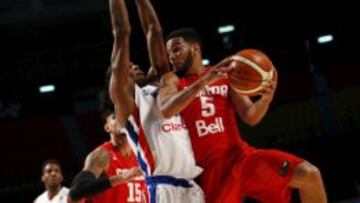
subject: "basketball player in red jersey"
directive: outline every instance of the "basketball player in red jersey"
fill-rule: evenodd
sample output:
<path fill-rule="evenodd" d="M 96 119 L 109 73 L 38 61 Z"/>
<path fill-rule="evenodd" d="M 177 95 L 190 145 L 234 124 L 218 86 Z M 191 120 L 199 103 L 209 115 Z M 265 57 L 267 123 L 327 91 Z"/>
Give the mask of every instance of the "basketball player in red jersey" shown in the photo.
<path fill-rule="evenodd" d="M 115 116 L 113 111 L 107 110 L 103 113 L 106 122 L 104 126 L 105 131 L 110 135 L 110 141 L 105 142 L 88 155 L 85 162 L 84 170 L 77 175 L 74 180 L 71 188 L 69 198 L 70 202 L 82 200 L 84 202 L 95 203 L 112 202 L 139 203 L 148 202 L 147 190 L 144 178 L 141 174 L 141 172 L 137 167 L 137 162 L 136 157 L 132 151 L 127 140 L 125 129 L 119 129 L 116 124 Z"/>
<path fill-rule="evenodd" d="M 181 113 L 189 130 L 195 156 L 199 165 L 205 169 L 200 179 L 200 184 L 205 193 L 207 202 L 242 202 L 242 197 L 251 197 L 261 202 L 268 203 L 281 203 L 290 201 L 292 188 L 298 188 L 302 203 L 326 203 L 327 199 L 321 176 L 318 168 L 306 161 L 293 155 L 275 150 L 256 149 L 250 146 L 240 138 L 235 118 L 235 111 L 242 121 L 250 125 L 255 125 L 264 117 L 272 100 L 276 87 L 276 81 L 272 81 L 260 94 L 261 98 L 254 102 L 247 96 L 239 94 L 231 89 L 226 78 L 227 65 L 232 61 L 231 57 L 227 58 L 211 69 L 205 69 L 202 64 L 201 43 L 199 36 L 193 29 L 181 29 L 171 33 L 166 41 L 167 50 L 170 62 L 175 71 L 162 76 L 162 85 L 158 98 L 158 104 L 162 114 L 166 118 Z"/>

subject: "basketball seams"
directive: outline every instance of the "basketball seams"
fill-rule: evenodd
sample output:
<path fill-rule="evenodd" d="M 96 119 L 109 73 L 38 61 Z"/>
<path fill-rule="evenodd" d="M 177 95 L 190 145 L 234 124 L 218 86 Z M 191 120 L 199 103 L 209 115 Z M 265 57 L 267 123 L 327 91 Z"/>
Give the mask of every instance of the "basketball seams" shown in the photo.
<path fill-rule="evenodd" d="M 236 67 L 240 70 L 243 68 L 250 71 L 249 73 L 245 73 L 245 75 L 241 75 L 241 72 L 233 70 L 228 76 L 231 88 L 235 91 L 239 93 L 246 94 L 250 95 L 259 91 L 264 88 L 273 77 L 275 71 L 271 61 L 265 54 L 260 51 L 253 49 L 248 49 L 239 52 L 231 58 L 234 60 L 234 68 Z M 257 76 L 253 75 L 253 76 L 247 74 L 255 74 L 255 72 Z M 242 87 L 239 89 L 237 89 L 237 86 Z"/>
<path fill-rule="evenodd" d="M 236 61 L 244 63 L 256 70 L 258 72 L 259 72 L 262 78 L 262 81 L 264 81 L 269 78 L 269 73 L 268 73 L 265 71 L 259 66 L 255 63 L 248 59 L 242 56 L 237 55 L 233 56 L 234 57 L 232 58 Z"/>

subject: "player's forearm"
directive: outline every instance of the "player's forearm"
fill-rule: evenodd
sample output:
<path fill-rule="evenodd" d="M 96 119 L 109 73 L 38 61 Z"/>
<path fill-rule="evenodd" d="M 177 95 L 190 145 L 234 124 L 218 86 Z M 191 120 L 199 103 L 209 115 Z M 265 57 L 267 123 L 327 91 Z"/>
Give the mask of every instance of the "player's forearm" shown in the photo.
<path fill-rule="evenodd" d="M 137 9 L 139 14 L 141 24 L 145 35 L 146 35 L 149 33 L 150 29 L 154 34 L 158 34 L 162 36 L 162 29 L 158 18 L 154 9 L 149 0 L 135 0 Z"/>
<path fill-rule="evenodd" d="M 159 77 L 164 74 L 170 71 L 169 63 L 168 63 L 165 45 L 163 38 L 163 32 L 159 20 L 155 11 L 149 0 L 135 0 L 136 4 L 144 34 L 146 35 L 147 45 L 151 66 L 155 69 L 156 75 Z"/>
<path fill-rule="evenodd" d="M 124 0 L 109 0 L 110 11 L 114 40 L 111 61 L 112 74 L 116 77 L 118 82 L 127 82 L 130 73 L 129 70 L 130 59 L 129 48 L 129 43 L 131 30 L 126 6 Z M 119 84 L 123 86 L 127 84 Z"/>
<path fill-rule="evenodd" d="M 129 179 L 128 179 L 121 174 L 120 175 L 116 175 L 109 177 L 109 180 L 112 186 L 113 187 L 118 185 L 129 181 Z"/>
<path fill-rule="evenodd" d="M 267 112 L 271 101 L 266 99 L 260 99 L 254 103 L 250 107 L 247 111 L 246 114 L 246 119 L 243 119 L 246 123 L 252 126 L 256 125 L 257 124 L 263 119 Z"/>
<path fill-rule="evenodd" d="M 109 0 L 109 4 L 111 17 L 112 27 L 114 38 L 117 39 L 124 37 L 131 35 L 130 34 L 131 29 L 128 17 L 128 14 L 126 6 L 124 0 Z"/>
<path fill-rule="evenodd" d="M 72 183 L 72 185 L 70 189 L 69 196 L 72 201 L 77 201 L 81 199 L 101 192 L 107 189 L 112 187 L 111 183 L 108 177 L 104 177 L 96 178 L 94 174 L 92 172 L 88 171 L 83 171 L 78 174 L 77 174 Z"/>
<path fill-rule="evenodd" d="M 162 101 L 164 102 L 159 102 L 159 106 L 161 114 L 166 118 L 169 118 L 178 114 L 182 112 L 197 96 L 204 88 L 208 82 L 205 78 L 200 78 L 200 79 L 187 88 L 183 90 L 178 92 L 172 96 L 171 96 Z"/>
<path fill-rule="evenodd" d="M 112 186 L 113 187 L 125 182 L 127 181 L 124 181 L 123 177 L 118 175 L 114 175 L 114 176 L 109 177 L 109 180 Z"/>

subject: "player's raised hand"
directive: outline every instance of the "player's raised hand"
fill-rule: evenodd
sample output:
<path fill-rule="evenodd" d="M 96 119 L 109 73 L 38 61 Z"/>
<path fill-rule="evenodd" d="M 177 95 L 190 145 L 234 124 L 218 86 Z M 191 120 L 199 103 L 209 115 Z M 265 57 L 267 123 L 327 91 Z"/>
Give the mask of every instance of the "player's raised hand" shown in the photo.
<path fill-rule="evenodd" d="M 274 67 L 273 77 L 265 86 L 260 92 L 259 90 L 259 95 L 261 95 L 263 99 L 267 100 L 272 101 L 273 97 L 277 87 L 277 78 L 278 76 L 277 71 Z"/>
<path fill-rule="evenodd" d="M 208 84 L 210 84 L 215 81 L 227 77 L 227 73 L 232 69 L 231 66 L 229 66 L 232 61 L 234 60 L 232 56 L 228 57 L 227 57 L 211 68 L 211 70 L 206 74 L 204 76 L 208 82 Z"/>

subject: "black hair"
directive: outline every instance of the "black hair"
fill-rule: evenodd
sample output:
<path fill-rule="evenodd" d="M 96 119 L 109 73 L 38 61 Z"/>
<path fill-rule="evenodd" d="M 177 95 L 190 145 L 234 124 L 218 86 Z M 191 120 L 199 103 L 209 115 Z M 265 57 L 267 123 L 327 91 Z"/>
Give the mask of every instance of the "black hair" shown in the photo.
<path fill-rule="evenodd" d="M 178 29 L 171 32 L 170 33 L 166 38 L 166 42 L 172 38 L 181 37 L 187 42 L 194 43 L 198 43 L 202 48 L 202 42 L 201 38 L 198 33 L 197 33 L 195 29 L 191 28 L 180 28 L 182 29 Z"/>
<path fill-rule="evenodd" d="M 44 171 L 45 167 L 49 164 L 53 164 L 59 166 L 60 170 L 61 169 L 61 165 L 59 161 L 55 159 L 49 159 L 45 161 L 42 163 L 42 174 Z"/>

